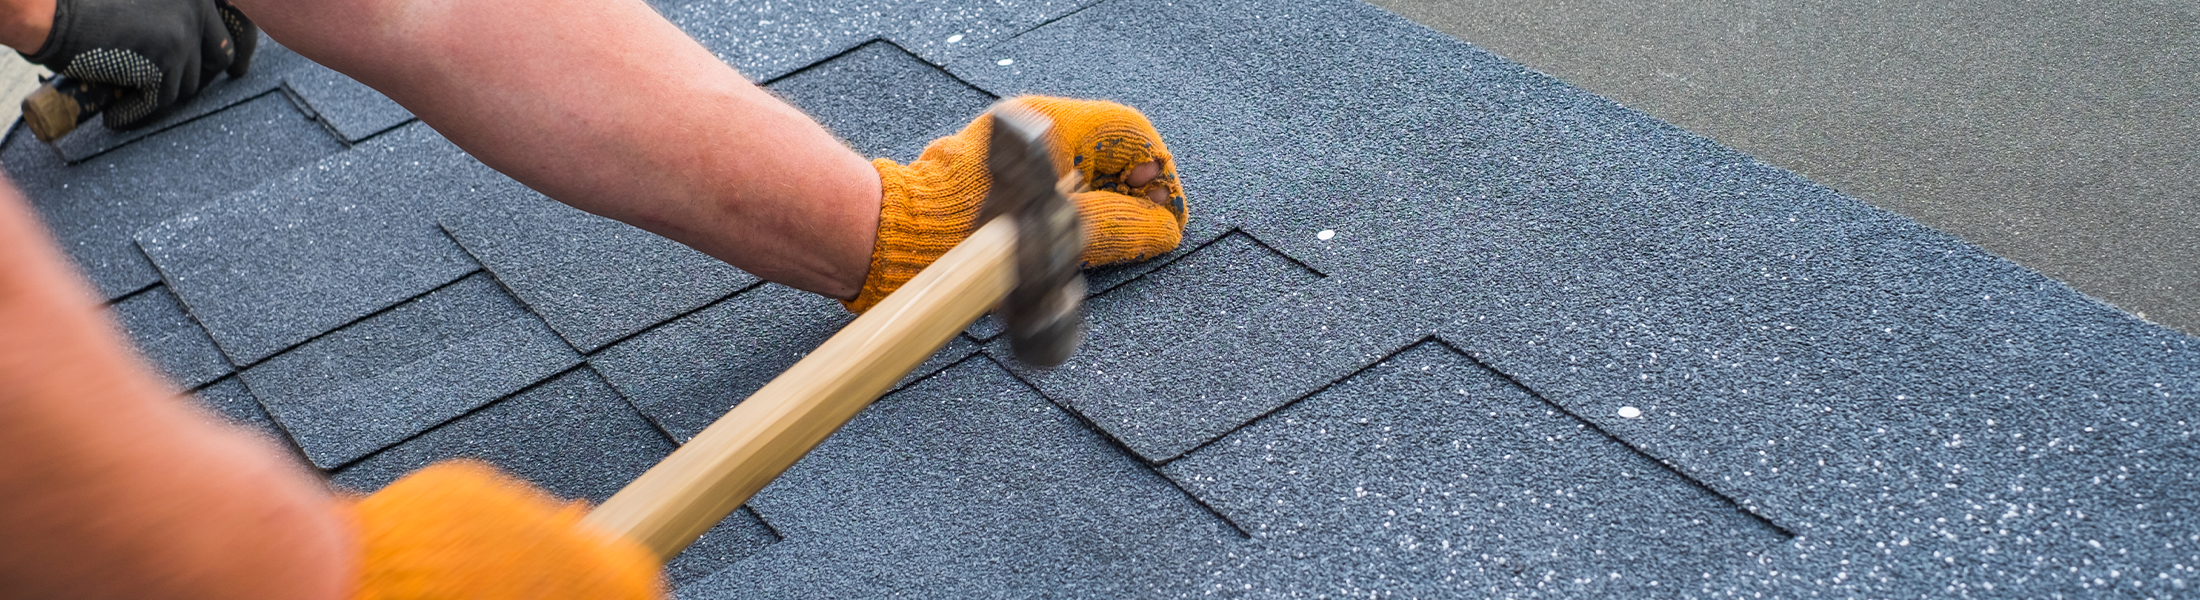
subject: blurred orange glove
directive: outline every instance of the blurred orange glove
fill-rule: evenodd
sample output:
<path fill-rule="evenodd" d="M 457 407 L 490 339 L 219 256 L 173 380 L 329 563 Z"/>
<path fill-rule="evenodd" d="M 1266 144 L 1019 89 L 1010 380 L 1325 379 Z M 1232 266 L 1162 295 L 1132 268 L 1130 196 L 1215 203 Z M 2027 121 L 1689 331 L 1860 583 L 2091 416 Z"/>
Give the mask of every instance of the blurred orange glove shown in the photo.
<path fill-rule="evenodd" d="M 611 534 L 591 530 L 579 523 L 587 509 L 583 503 L 564 503 L 485 464 L 466 460 L 432 464 L 351 505 L 363 551 L 357 600 L 651 599 L 668 597 L 660 562 L 640 545 Z"/>
<path fill-rule="evenodd" d="M 1085 226 L 1088 243 L 1082 258 L 1086 268 L 1146 260 L 1170 252 L 1180 243 L 1186 218 L 1184 196 L 1172 158 L 1158 131 L 1135 109 L 1111 102 L 1028 96 L 1006 101 L 1033 109 L 1053 120 L 1050 138 L 1058 173 L 1078 172 L 1087 190 L 1072 196 Z M 976 230 L 980 209 L 991 183 L 986 160 L 992 120 L 980 117 L 957 134 L 934 140 L 918 159 L 905 166 L 883 158 L 872 161 L 881 176 L 884 193 L 878 235 L 866 280 L 857 298 L 843 302 L 853 313 L 866 311 Z M 1128 183 L 1130 169 L 1150 161 L 1159 163 L 1159 174 L 1152 181 L 1134 187 Z M 1167 200 L 1157 203 L 1152 197 L 1157 190 L 1165 192 Z"/>

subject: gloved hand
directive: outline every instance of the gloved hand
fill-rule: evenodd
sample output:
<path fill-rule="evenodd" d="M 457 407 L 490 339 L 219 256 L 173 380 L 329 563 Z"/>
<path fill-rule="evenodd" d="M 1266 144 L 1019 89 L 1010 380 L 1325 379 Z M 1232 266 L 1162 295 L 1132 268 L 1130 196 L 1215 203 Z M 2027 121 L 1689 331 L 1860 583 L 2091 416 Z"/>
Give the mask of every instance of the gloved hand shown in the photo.
<path fill-rule="evenodd" d="M 1081 258 L 1086 268 L 1142 261 L 1165 255 L 1180 244 L 1187 213 L 1173 158 L 1150 121 L 1136 109 L 1113 102 L 1026 96 L 1007 101 L 1047 116 L 1054 123 L 1048 134 L 1058 173 L 1077 172 L 1086 190 L 1073 195 L 1088 243 Z M 883 158 L 872 161 L 881 178 L 883 199 L 878 234 L 865 283 L 856 298 L 842 303 L 857 314 L 869 309 L 976 230 L 981 207 L 991 183 L 986 161 L 992 119 L 978 118 L 959 133 L 933 141 L 918 159 L 905 166 Z"/>
<path fill-rule="evenodd" d="M 469 461 L 451 461 L 428 466 L 357 502 L 349 511 L 358 528 L 362 551 L 359 584 L 352 600 L 468 599 L 473 600 L 655 600 L 668 596 L 659 562 L 640 545 L 581 524 L 585 506 L 564 503 L 488 465 Z"/>
<path fill-rule="evenodd" d="M 44 45 L 24 58 L 72 78 L 117 86 L 126 90 L 121 99 L 105 108 L 104 125 L 113 130 L 134 129 L 167 114 L 173 106 L 194 96 L 220 72 L 237 78 L 247 71 L 258 37 L 258 28 L 225 0 L 57 0 L 54 25 Z"/>

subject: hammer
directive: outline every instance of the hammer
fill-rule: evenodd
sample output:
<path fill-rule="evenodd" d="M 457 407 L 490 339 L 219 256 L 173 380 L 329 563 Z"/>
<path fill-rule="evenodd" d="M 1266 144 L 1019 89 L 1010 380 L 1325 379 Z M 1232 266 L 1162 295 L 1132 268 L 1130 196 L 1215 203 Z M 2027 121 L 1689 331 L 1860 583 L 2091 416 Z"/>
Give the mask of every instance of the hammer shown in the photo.
<path fill-rule="evenodd" d="M 39 141 L 49 144 L 54 143 L 122 97 L 127 88 L 73 78 L 57 74 L 26 97 L 21 104 L 22 119 Z"/>
<path fill-rule="evenodd" d="M 1076 211 L 1066 197 L 1076 185 L 1075 176 L 1057 178 L 1047 145 L 1048 118 L 1027 109 L 999 104 L 989 112 L 992 124 L 988 162 L 992 183 L 980 217 L 984 225 L 903 286 L 588 514 L 584 521 L 642 544 L 661 559 L 669 560 L 825 439 L 991 307 L 997 305 L 1018 361 L 1047 368 L 1062 363 L 1080 342 L 1085 285 L 1077 267 L 1085 243 Z"/>

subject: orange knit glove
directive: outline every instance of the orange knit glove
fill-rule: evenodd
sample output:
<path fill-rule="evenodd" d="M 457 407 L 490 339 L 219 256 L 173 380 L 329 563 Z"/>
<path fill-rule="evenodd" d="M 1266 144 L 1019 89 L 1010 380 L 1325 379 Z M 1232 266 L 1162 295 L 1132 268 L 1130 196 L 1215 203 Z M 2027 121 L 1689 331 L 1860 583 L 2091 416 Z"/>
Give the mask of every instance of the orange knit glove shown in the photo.
<path fill-rule="evenodd" d="M 1058 173 L 1078 172 L 1087 190 L 1072 196 L 1084 223 L 1088 244 L 1082 256 L 1085 267 L 1140 261 L 1166 254 L 1180 244 L 1186 217 L 1183 192 L 1172 159 L 1158 131 L 1135 109 L 1111 102 L 1028 96 L 1006 101 L 1033 109 L 1053 120 L 1050 138 Z M 905 166 L 881 158 L 873 162 L 881 177 L 884 193 L 877 240 L 864 286 L 857 297 L 843 304 L 858 314 L 870 308 L 976 230 L 978 214 L 991 182 L 985 163 L 992 120 L 981 117 L 956 134 L 933 141 L 918 159 Z M 1145 186 L 1133 187 L 1125 180 L 1131 167 L 1157 160 L 1161 174 Z M 1169 192 L 1165 207 L 1148 199 L 1148 192 L 1158 188 Z"/>
<path fill-rule="evenodd" d="M 363 561 L 357 600 L 496 599 L 654 599 L 668 596 L 658 560 L 636 543 L 584 527 L 579 521 L 586 509 L 582 503 L 565 504 L 480 462 L 456 461 L 436 464 L 405 477 L 357 503 L 352 510 L 359 527 Z"/>

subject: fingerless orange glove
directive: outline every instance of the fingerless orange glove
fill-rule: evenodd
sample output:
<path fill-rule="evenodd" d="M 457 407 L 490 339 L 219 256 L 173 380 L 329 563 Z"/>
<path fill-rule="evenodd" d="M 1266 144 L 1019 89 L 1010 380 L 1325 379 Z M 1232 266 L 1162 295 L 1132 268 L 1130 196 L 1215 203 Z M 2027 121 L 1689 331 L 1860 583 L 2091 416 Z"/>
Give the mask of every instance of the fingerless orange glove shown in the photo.
<path fill-rule="evenodd" d="M 1150 122 L 1135 109 L 1111 102 L 1028 96 L 1006 101 L 1033 109 L 1053 120 L 1050 139 L 1058 172 L 1078 172 L 1087 190 L 1071 196 L 1083 220 L 1088 244 L 1081 258 L 1087 267 L 1140 261 L 1166 254 L 1180 244 L 1186 217 L 1183 193 L 1171 154 Z M 985 163 L 992 120 L 981 117 L 956 134 L 933 141 L 918 159 L 905 166 L 880 158 L 873 162 L 881 177 L 884 192 L 878 234 L 865 283 L 857 298 L 843 303 L 854 313 L 866 311 L 972 233 L 991 182 Z M 1147 185 L 1132 187 L 1127 180 L 1133 166 L 1158 161 L 1161 173 Z M 1166 189 L 1168 201 L 1158 204 L 1149 199 L 1149 192 Z"/>
<path fill-rule="evenodd" d="M 457 461 L 436 464 L 410 475 L 357 502 L 350 509 L 358 525 L 362 562 L 357 600 L 499 599 L 576 600 L 656 599 L 668 596 L 659 561 L 639 544 L 581 525 L 585 504 L 561 502 L 480 462 Z"/>

